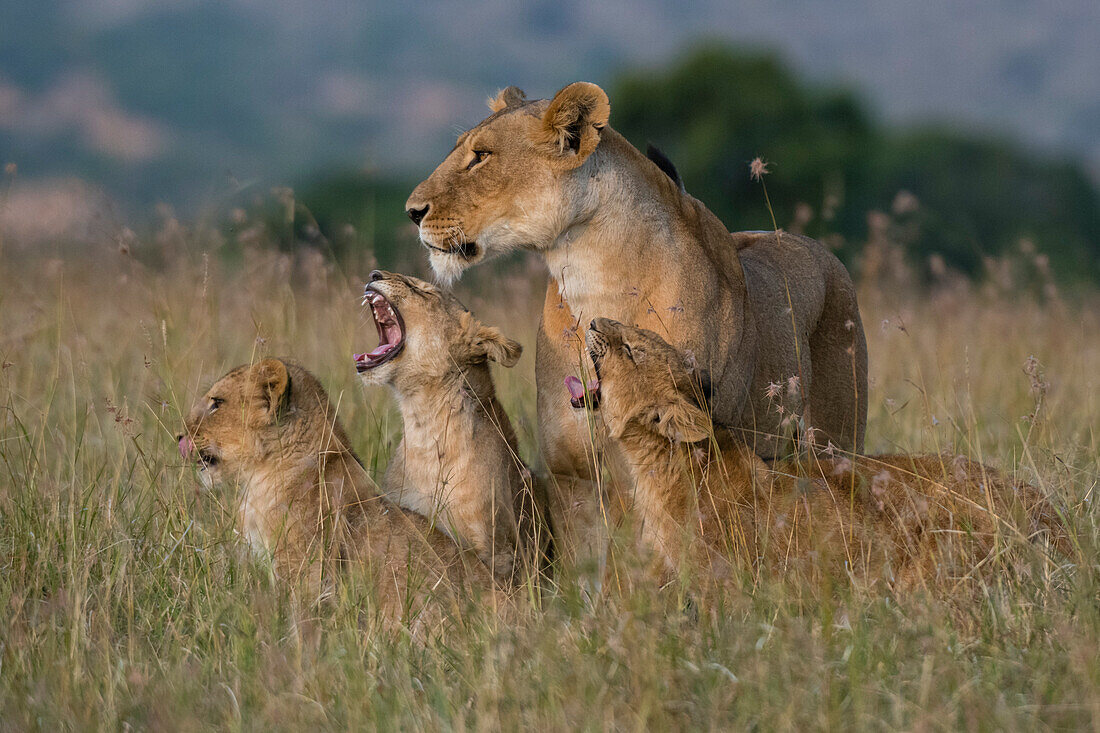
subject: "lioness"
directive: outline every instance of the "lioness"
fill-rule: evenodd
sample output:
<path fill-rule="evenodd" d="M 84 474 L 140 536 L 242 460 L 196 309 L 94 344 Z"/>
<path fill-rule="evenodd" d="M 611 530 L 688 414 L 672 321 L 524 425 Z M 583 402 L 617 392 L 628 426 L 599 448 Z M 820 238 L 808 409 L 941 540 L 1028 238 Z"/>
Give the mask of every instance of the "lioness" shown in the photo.
<path fill-rule="evenodd" d="M 416 278 L 375 270 L 363 295 L 381 343 L 371 352 L 354 355 L 355 366 L 364 384 L 388 384 L 397 396 L 404 425 L 403 438 L 382 480 L 383 492 L 396 503 L 431 518 L 460 545 L 473 548 L 498 579 L 509 584 L 546 569 L 551 541 L 544 494 L 519 456 L 514 430 L 496 395 L 488 361 L 493 361 L 512 368 L 523 352 L 520 344 L 503 336 L 498 329 L 480 324 L 456 297 Z"/>
<path fill-rule="evenodd" d="M 354 561 L 363 564 L 376 583 L 376 596 L 385 617 L 409 619 L 424 607 L 426 598 L 465 587 L 490 592 L 494 583 L 480 561 L 464 561 L 462 552 L 446 535 L 433 529 L 425 517 L 402 509 L 380 495 L 353 450 L 322 386 L 314 376 L 293 362 L 272 358 L 233 369 L 211 387 L 186 419 L 186 433 L 178 438 L 181 455 L 197 461 L 203 483 L 209 488 L 217 481 L 238 483 L 242 491 L 238 515 L 239 528 L 254 548 L 270 554 L 277 572 L 288 577 L 304 577 L 311 594 L 325 591 L 332 566 Z"/>
<path fill-rule="evenodd" d="M 587 347 L 598 375 L 599 414 L 625 457 L 634 480 L 634 504 L 642 524 L 641 537 L 663 559 L 666 573 L 683 568 L 703 569 L 706 580 L 720 579 L 729 572 L 729 562 L 762 563 L 779 569 L 806 568 L 813 575 L 832 565 L 870 582 L 883 581 L 892 588 L 950 588 L 985 565 L 997 550 L 997 539 L 1058 529 L 1058 519 L 1038 490 L 1027 484 L 1013 484 L 999 472 L 956 455 L 890 455 L 783 462 L 770 468 L 727 431 L 715 430 L 704 406 L 707 385 L 701 381 L 693 358 L 674 348 L 655 333 L 601 318 L 593 320 L 586 334 Z"/>
<path fill-rule="evenodd" d="M 800 388 L 784 398 L 785 414 L 797 413 L 822 441 L 854 452 L 862 449 L 866 414 L 867 351 L 855 291 L 845 267 L 821 244 L 805 237 L 775 232 L 729 233 L 716 216 L 608 125 L 611 105 L 602 88 L 579 81 L 560 90 L 551 100 L 528 101 L 521 90 L 510 86 L 489 103 L 493 114 L 459 137 L 454 148 L 430 176 L 416 187 L 405 204 L 438 276 L 451 281 L 469 266 L 503 252 L 525 248 L 543 256 L 552 277 L 546 292 L 536 354 L 539 435 L 548 467 L 558 478 L 553 517 L 558 534 L 580 505 L 596 496 L 591 485 L 570 480 L 596 478 L 587 419 L 559 397 L 562 380 L 588 370 L 580 324 L 600 315 L 657 331 L 678 348 L 691 351 L 714 385 L 713 410 L 719 422 L 744 430 L 759 456 L 773 457 L 782 451 L 783 418 L 766 395 L 767 385 L 797 377 Z"/>

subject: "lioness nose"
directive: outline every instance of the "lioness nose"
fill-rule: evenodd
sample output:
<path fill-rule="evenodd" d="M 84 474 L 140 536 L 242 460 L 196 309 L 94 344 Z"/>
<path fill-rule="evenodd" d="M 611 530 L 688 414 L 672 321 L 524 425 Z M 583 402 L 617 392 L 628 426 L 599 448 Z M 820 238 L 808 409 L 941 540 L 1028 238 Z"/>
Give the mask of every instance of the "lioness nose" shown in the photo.
<path fill-rule="evenodd" d="M 427 214 L 431 205 L 429 204 L 419 208 L 408 208 L 406 212 L 410 219 L 418 226 Z"/>

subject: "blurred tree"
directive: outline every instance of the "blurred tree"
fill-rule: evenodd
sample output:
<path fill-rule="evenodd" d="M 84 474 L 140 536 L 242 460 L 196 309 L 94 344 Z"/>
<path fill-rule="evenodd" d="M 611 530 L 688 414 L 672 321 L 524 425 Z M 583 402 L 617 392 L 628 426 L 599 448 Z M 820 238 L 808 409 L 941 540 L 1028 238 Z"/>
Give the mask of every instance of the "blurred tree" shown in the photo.
<path fill-rule="evenodd" d="M 381 177 L 359 171 L 342 171 L 318 176 L 295 189 L 275 188 L 256 208 L 252 215 L 263 223 L 267 241 L 281 249 L 289 251 L 301 247 L 313 247 L 341 259 L 351 259 L 366 254 L 373 255 L 377 262 L 388 267 L 401 267 L 415 260 L 418 249 L 415 245 L 416 231 L 404 212 L 404 204 L 415 183 L 404 180 Z"/>
<path fill-rule="evenodd" d="M 314 221 L 339 256 L 350 247 L 364 247 L 370 249 L 382 264 L 409 262 L 417 250 L 413 243 L 416 238 L 415 230 L 405 213 L 405 201 L 417 182 L 405 180 L 384 178 L 365 173 L 347 172 L 335 176 L 325 177 L 303 187 L 297 194 L 302 206 L 309 211 Z"/>
<path fill-rule="evenodd" d="M 918 234 L 909 246 L 914 257 L 924 261 L 933 253 L 941 253 L 948 263 L 970 274 L 978 273 L 983 255 L 998 255 L 1017 248 L 1021 240 L 1031 240 L 1050 260 L 1063 279 L 1100 279 L 1100 195 L 1079 165 L 1068 161 L 1044 160 L 1027 155 L 1012 143 L 944 129 L 928 128 L 890 137 L 877 152 L 872 173 L 858 203 L 885 209 L 888 197 L 900 190 L 911 191 L 920 201 Z"/>
<path fill-rule="evenodd" d="M 844 89 L 815 89 L 800 82 L 775 56 L 765 52 L 738 52 L 722 45 L 697 48 L 667 69 L 625 72 L 608 90 L 612 101 L 612 125 L 642 150 L 649 141 L 661 148 L 677 167 L 690 193 L 706 203 L 732 229 L 770 229 L 773 224 L 759 183 L 750 181 L 748 163 L 758 155 L 769 161 L 768 191 L 779 227 L 796 228 L 839 245 L 838 254 L 849 263 L 867 238 L 869 212 L 890 212 L 905 233 L 898 240 L 914 263 L 925 269 L 932 255 L 969 275 L 980 275 L 984 256 L 1013 252 L 1024 238 L 1046 255 L 1060 279 L 1100 281 L 1100 194 L 1078 164 L 1030 154 L 1010 141 L 939 127 L 897 131 L 874 120 L 857 95 Z M 404 265 L 417 253 L 402 206 L 414 183 L 355 172 L 343 172 L 317 178 L 298 189 L 294 229 L 284 227 L 283 246 L 321 241 L 338 256 L 350 250 L 372 249 L 383 264 Z"/>
<path fill-rule="evenodd" d="M 848 260 L 866 236 L 868 211 L 891 211 L 901 191 L 913 194 L 903 202 L 920 202 L 916 210 L 899 212 L 919 224 L 917 234 L 905 243 L 912 259 L 923 265 L 934 252 L 941 255 L 947 263 L 972 275 L 978 273 L 983 255 L 999 255 L 1026 237 L 1048 254 L 1055 269 L 1068 278 L 1100 279 L 1100 196 L 1078 164 L 1030 156 L 1012 143 L 937 127 L 900 133 L 874 122 L 863 103 L 852 92 L 803 86 L 777 58 L 764 52 L 743 53 L 710 44 L 694 50 L 665 71 L 644 70 L 624 73 L 610 89 L 613 126 L 642 149 L 648 141 L 663 149 L 678 168 L 689 192 L 706 203 L 732 229 L 765 229 L 773 226 L 759 184 L 749 181 L 748 162 L 760 155 L 770 162 L 771 175 L 765 180 L 779 227 L 789 227 L 798 217 L 808 235 L 841 234 L 845 242 L 839 253 Z"/>

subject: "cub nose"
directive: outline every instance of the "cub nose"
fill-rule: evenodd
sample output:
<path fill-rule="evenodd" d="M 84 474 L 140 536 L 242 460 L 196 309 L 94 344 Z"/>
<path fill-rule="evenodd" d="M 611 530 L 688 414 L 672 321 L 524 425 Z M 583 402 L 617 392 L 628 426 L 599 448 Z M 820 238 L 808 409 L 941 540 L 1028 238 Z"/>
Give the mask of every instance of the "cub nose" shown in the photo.
<path fill-rule="evenodd" d="M 384 275 L 381 271 L 376 269 L 371 272 L 369 276 L 370 281 L 372 282 L 384 279 Z"/>
<path fill-rule="evenodd" d="M 410 219 L 418 226 L 428 213 L 430 207 L 430 203 L 420 208 L 411 207 L 407 209 L 406 212 Z"/>
<path fill-rule="evenodd" d="M 621 325 L 616 321 L 602 317 L 597 317 L 590 322 L 589 327 L 590 330 L 605 334 L 613 330 L 616 326 Z"/>

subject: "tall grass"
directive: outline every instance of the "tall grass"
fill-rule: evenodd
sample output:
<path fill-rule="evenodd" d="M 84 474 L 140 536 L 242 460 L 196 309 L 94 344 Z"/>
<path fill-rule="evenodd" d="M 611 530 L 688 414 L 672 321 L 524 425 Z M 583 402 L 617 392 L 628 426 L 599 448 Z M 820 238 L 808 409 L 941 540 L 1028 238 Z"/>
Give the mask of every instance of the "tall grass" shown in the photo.
<path fill-rule="evenodd" d="M 457 620 L 448 634 L 422 641 L 363 622 L 364 596 L 350 580 L 327 607 L 304 609 L 233 531 L 231 495 L 203 492 L 173 441 L 192 399 L 231 366 L 267 355 L 292 356 L 322 378 L 366 466 L 379 475 L 399 438 L 400 421 L 387 393 L 361 389 L 349 355 L 373 346 L 374 331 L 357 304 L 368 266 L 340 268 L 313 254 L 286 255 L 244 246 L 234 258 L 217 254 L 207 236 L 179 229 L 146 248 L 128 244 L 51 257 L 5 243 L 0 264 L 0 728 L 347 728 L 646 727 L 1100 729 L 1100 526 L 1095 507 L 1100 468 L 1100 301 L 1092 294 L 1065 303 L 1054 293 L 991 292 L 950 278 L 929 286 L 870 272 L 860 285 L 872 373 L 868 451 L 957 451 L 1028 478 L 1064 507 L 1079 546 L 1062 568 L 1017 572 L 994 579 L 981 602 L 948 607 L 940 600 L 852 590 L 845 583 L 810 588 L 770 577 L 731 597 L 715 617 L 693 618 L 670 599 L 637 590 L 587 599 L 569 585 L 512 624 L 479 612 Z M 458 287 L 478 315 L 529 347 L 518 368 L 497 372 L 501 397 L 517 425 L 523 452 L 535 465 L 533 350 L 543 276 L 518 266 L 477 274 Z"/>

